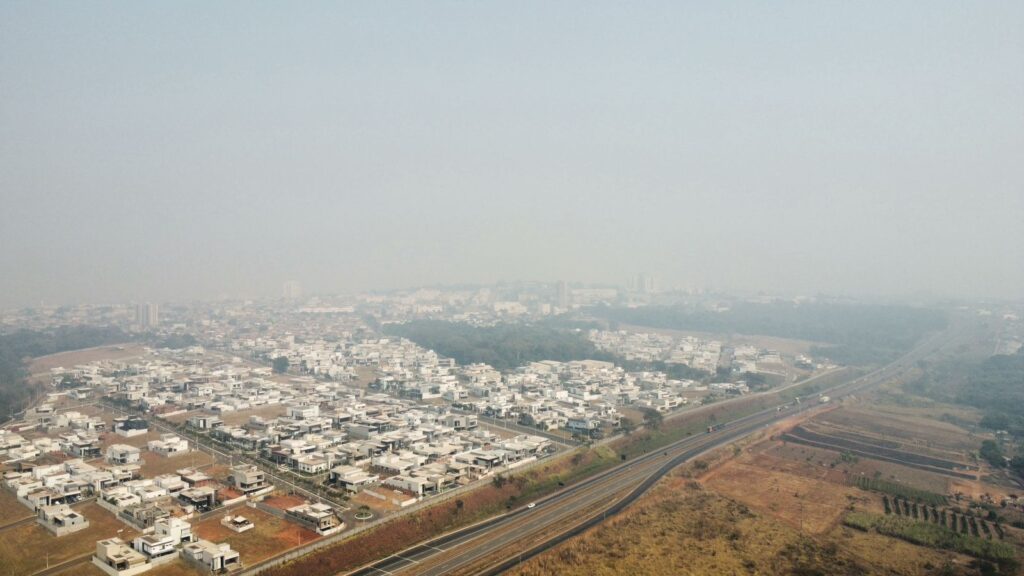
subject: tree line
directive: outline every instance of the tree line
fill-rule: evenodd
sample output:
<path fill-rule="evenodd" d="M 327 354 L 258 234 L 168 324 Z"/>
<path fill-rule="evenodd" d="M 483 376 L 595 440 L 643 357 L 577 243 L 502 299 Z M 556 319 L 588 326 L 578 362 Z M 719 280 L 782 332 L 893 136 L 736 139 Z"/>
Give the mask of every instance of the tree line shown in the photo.
<path fill-rule="evenodd" d="M 23 329 L 0 335 L 0 419 L 5 419 L 22 410 L 44 392 L 41 386 L 33 386 L 28 380 L 28 359 L 45 355 L 127 341 L 128 337 L 123 331 L 115 327 L 77 326 L 64 326 L 43 331 Z"/>
<path fill-rule="evenodd" d="M 612 322 L 660 328 L 728 334 L 732 333 L 771 336 L 815 341 L 827 344 L 813 349 L 813 353 L 844 364 L 863 365 L 887 362 L 909 349 L 926 333 L 945 328 L 947 316 L 939 310 L 906 306 L 820 303 L 793 303 L 789 302 L 761 303 L 739 302 L 723 312 L 685 306 L 650 306 L 638 308 L 601 307 L 590 310 L 593 314 Z"/>

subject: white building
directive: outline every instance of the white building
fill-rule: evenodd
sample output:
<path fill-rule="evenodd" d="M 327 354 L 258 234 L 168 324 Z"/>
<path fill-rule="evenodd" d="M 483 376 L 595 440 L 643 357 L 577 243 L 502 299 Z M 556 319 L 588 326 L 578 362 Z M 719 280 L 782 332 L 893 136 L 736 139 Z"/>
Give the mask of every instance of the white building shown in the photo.
<path fill-rule="evenodd" d="M 211 572 L 218 573 L 230 571 L 241 567 L 240 556 L 238 552 L 231 549 L 228 543 L 217 544 L 203 539 L 183 545 L 182 556 L 188 560 L 205 567 Z"/>
<path fill-rule="evenodd" d="M 106 453 L 106 459 L 110 464 L 121 465 L 133 464 L 139 462 L 140 458 L 140 452 L 139 448 L 122 444 L 113 444 L 108 447 Z"/>
<path fill-rule="evenodd" d="M 174 434 L 165 433 L 161 435 L 159 440 L 148 441 L 147 446 L 150 451 L 165 457 L 189 452 L 189 445 L 188 441 Z"/>
<path fill-rule="evenodd" d="M 191 526 L 187 521 L 173 517 L 168 517 L 156 521 L 154 525 L 154 531 L 150 534 L 137 537 L 133 543 L 134 549 L 147 557 L 150 562 L 167 557 L 173 557 L 176 553 L 179 546 L 186 543 L 193 542 L 198 539 L 192 532 Z"/>
<path fill-rule="evenodd" d="M 82 515 L 74 511 L 67 505 L 62 504 L 57 505 L 47 506 L 40 507 L 37 511 L 38 522 L 57 536 L 63 536 L 87 528 L 90 522 Z"/>

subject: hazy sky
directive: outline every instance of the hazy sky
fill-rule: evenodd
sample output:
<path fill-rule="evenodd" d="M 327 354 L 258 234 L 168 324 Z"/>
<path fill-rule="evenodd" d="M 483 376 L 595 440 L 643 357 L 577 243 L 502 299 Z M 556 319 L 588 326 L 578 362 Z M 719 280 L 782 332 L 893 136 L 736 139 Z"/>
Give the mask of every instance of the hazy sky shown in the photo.
<path fill-rule="evenodd" d="M 122 2 L 18 2 L 0 1 L 0 306 L 89 301 L 163 300 L 230 295 L 279 295 L 283 281 L 296 278 L 309 292 L 516 279 L 622 282 L 638 272 L 652 273 L 667 285 L 855 294 L 931 292 L 1024 297 L 1024 2 L 536 2 L 298 3 Z"/>

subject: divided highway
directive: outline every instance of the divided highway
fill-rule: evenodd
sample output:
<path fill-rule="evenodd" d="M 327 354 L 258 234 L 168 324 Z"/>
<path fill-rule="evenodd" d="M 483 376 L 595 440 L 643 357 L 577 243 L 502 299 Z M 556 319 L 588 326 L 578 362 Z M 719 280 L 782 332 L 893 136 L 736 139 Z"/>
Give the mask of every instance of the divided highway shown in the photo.
<path fill-rule="evenodd" d="M 792 410 L 779 411 L 774 407 L 728 422 L 713 432 L 688 437 L 571 486 L 537 502 L 534 508 L 523 507 L 505 514 L 441 536 L 351 572 L 349 576 L 365 576 L 397 573 L 414 575 L 437 576 L 470 569 L 476 574 L 498 574 L 602 522 L 606 517 L 616 514 L 633 502 L 675 467 L 706 452 L 738 440 L 793 414 Z M 850 382 L 834 386 L 822 392 L 836 398 L 841 398 L 886 381 L 914 366 L 916 362 L 949 344 L 954 335 L 944 332 L 933 336 L 893 363 Z M 799 409 L 810 408 L 809 402 Z"/>

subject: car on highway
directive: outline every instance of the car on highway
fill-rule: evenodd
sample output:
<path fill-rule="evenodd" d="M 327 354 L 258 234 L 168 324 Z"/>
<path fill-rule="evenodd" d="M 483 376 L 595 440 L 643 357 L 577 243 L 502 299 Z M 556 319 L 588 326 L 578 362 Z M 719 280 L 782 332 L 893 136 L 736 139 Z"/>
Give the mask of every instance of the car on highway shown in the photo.
<path fill-rule="evenodd" d="M 536 503 L 531 503 L 527 505 L 528 510 L 536 507 Z"/>

